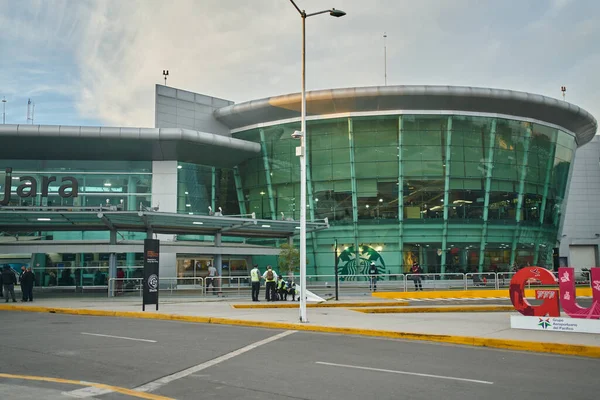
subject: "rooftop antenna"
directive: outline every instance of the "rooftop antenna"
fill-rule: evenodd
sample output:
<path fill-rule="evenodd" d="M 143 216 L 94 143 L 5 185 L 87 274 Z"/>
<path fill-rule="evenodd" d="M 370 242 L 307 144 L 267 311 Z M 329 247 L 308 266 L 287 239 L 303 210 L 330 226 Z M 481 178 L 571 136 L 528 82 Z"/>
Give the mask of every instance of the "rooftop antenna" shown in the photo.
<path fill-rule="evenodd" d="M 384 78 L 385 86 L 387 86 L 387 48 L 386 43 L 387 39 L 387 35 L 384 31 L 383 37 L 384 41 Z"/>
<path fill-rule="evenodd" d="M 27 114 L 27 123 L 29 124 L 31 120 L 31 124 L 33 124 L 34 119 L 35 103 L 30 100 L 32 99 L 28 99 Z"/>
<path fill-rule="evenodd" d="M 165 82 L 165 87 L 167 84 L 167 78 L 169 75 L 169 71 L 167 70 L 163 70 L 163 74 Z"/>
<path fill-rule="evenodd" d="M 563 100 L 565 100 L 566 94 L 566 90 L 567 90 L 566 86 L 561 86 L 561 90 L 563 98 Z"/>
<path fill-rule="evenodd" d="M 7 101 L 4 96 L 2 100 L 3 106 L 3 124 L 5 124 L 6 118 L 6 103 Z"/>

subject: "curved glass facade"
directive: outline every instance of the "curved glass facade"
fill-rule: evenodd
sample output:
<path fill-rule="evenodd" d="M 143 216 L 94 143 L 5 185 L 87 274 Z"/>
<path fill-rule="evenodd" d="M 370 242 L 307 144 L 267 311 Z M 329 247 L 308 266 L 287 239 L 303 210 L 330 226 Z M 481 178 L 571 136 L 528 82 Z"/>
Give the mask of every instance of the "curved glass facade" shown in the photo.
<path fill-rule="evenodd" d="M 467 272 L 509 269 L 511 264 L 551 265 L 551 252 L 555 245 L 576 142 L 571 134 L 545 125 L 510 119 L 454 115 L 386 115 L 308 121 L 308 218 L 319 219 L 328 218 L 332 228 L 307 236 L 308 272 L 322 274 L 333 273 L 334 241 L 338 243 L 338 253 L 349 253 L 355 273 L 361 273 L 367 262 L 376 258 L 381 269 L 392 274 L 405 272 L 414 260 L 418 260 L 426 272 Z M 262 143 L 263 153 L 241 164 L 236 184 L 240 209 L 263 218 L 299 218 L 300 178 L 299 160 L 294 153 L 299 142 L 291 138 L 291 133 L 301 127 L 298 122 L 242 131 L 232 135 L 237 138 Z M 353 251 L 360 248 L 358 258 Z"/>

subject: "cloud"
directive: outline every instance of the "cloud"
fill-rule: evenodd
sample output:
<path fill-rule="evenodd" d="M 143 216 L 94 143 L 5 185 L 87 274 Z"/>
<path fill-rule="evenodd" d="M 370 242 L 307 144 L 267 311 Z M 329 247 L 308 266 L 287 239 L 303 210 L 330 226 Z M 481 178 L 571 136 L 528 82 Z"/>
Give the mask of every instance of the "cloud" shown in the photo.
<path fill-rule="evenodd" d="M 7 24 L 8 37 L 0 41 L 14 60 L 12 68 L 19 77 L 8 82 L 0 79 L 0 89 L 47 94 L 52 90 L 73 100 L 74 119 L 96 119 L 107 125 L 152 126 L 154 121 L 154 84 L 163 83 L 162 70 L 169 69 L 168 85 L 240 102 L 300 90 L 301 19 L 289 2 L 282 0 L 216 0 L 167 2 L 159 0 L 52 1 L 21 2 L 18 8 L 9 0 L 0 0 L 0 9 L 12 9 L 8 14 L 0 14 L 0 25 Z M 600 11 L 600 3 L 593 0 L 555 0 L 547 2 L 453 0 L 449 1 L 369 0 L 327 0 L 329 4 L 349 13 L 343 18 L 331 18 L 325 14 L 309 18 L 306 23 L 307 85 L 308 90 L 321 88 L 384 85 L 383 32 L 387 33 L 388 84 L 435 84 L 500 87 L 560 97 L 560 85 L 568 85 L 567 99 L 600 116 L 600 79 L 597 74 L 600 27 L 593 17 Z M 310 12 L 323 9 L 321 0 L 298 0 L 299 6 Z M 0 67 L 8 65 L 0 60 Z"/>

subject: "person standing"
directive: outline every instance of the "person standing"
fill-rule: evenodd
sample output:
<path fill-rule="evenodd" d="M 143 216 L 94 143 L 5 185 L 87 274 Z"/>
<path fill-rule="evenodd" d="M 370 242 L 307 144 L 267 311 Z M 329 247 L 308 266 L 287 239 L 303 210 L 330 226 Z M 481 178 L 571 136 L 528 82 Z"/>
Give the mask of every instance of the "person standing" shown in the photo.
<path fill-rule="evenodd" d="M 206 292 L 208 292 L 208 289 L 210 285 L 212 285 L 212 289 L 213 295 L 217 295 L 216 291 L 215 280 L 218 274 L 218 272 L 216 268 L 212 265 L 211 264 L 208 268 L 208 275 L 206 279 Z"/>
<path fill-rule="evenodd" d="M 2 281 L 5 300 L 7 302 L 9 302 L 9 296 L 11 296 L 14 303 L 17 303 L 14 290 L 14 286 L 17 282 L 17 278 L 15 274 L 9 265 L 5 265 L 2 274 Z"/>
<path fill-rule="evenodd" d="M 21 287 L 22 297 L 22 302 L 26 302 L 27 300 L 26 293 L 26 289 L 25 285 L 23 281 L 24 274 L 26 273 L 26 268 L 25 266 L 21 266 L 21 270 L 19 276 L 19 282 Z"/>
<path fill-rule="evenodd" d="M 251 277 L 252 293 L 252 301 L 258 302 L 259 301 L 258 296 L 259 298 L 260 286 L 260 272 L 257 264 L 255 264 L 252 269 L 250 273 Z"/>
<path fill-rule="evenodd" d="M 267 265 L 267 269 L 263 275 L 263 279 L 265 279 L 266 283 L 266 301 L 274 301 L 276 295 L 275 291 L 276 287 L 277 275 L 272 269 L 271 265 Z"/>
<path fill-rule="evenodd" d="M 378 270 L 376 264 L 373 262 L 371 262 L 370 265 L 368 272 L 369 276 L 369 287 L 371 291 L 376 291 L 377 289 L 377 280 Z"/>
<path fill-rule="evenodd" d="M 415 287 L 415 291 L 419 290 L 423 291 L 421 279 L 420 274 L 422 273 L 422 269 L 419 264 L 415 260 L 411 268 L 411 273 L 413 276 L 413 280 Z"/>
<path fill-rule="evenodd" d="M 23 292 L 23 300 L 24 302 L 28 301 L 33 302 L 33 288 L 35 280 L 35 276 L 32 270 L 29 266 L 22 275 L 21 280 L 21 288 Z"/>

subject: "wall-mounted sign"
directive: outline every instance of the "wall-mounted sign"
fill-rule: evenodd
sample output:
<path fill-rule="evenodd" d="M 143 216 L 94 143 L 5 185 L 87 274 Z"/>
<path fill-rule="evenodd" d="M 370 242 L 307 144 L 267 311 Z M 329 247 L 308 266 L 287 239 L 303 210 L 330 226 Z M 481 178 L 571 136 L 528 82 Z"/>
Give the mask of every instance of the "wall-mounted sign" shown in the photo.
<path fill-rule="evenodd" d="M 57 176 L 41 176 L 41 183 L 32 176 L 19 176 L 19 185 L 16 190 L 16 195 L 21 198 L 36 198 L 39 192 L 42 197 L 48 197 L 49 187 L 51 183 L 58 182 Z M 78 197 L 79 189 L 79 184 L 76 178 L 71 176 L 64 176 L 61 180 L 62 185 L 58 188 L 58 195 L 62 198 Z M 12 168 L 5 168 L 4 197 L 0 202 L 0 206 L 6 206 L 10 204 L 12 187 Z"/>

